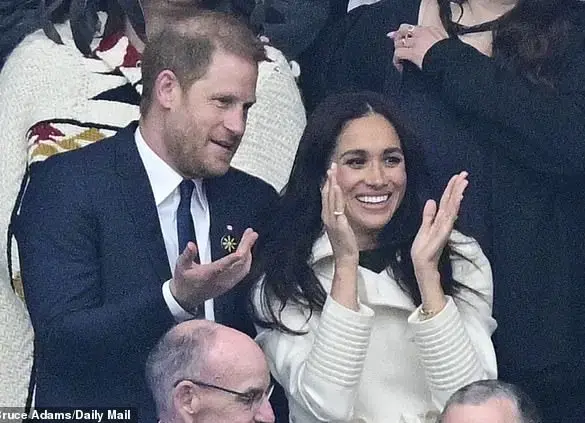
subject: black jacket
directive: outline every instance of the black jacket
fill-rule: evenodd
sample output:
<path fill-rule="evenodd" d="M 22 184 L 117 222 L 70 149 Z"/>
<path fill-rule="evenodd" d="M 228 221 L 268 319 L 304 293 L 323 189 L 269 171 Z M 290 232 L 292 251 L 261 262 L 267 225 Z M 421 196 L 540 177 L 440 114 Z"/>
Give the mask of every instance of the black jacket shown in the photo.
<path fill-rule="evenodd" d="M 15 222 L 15 234 L 18 241 L 26 299 L 36 336 L 35 358 L 37 366 L 35 406 L 40 407 L 137 407 L 140 422 L 156 422 L 154 404 L 144 381 L 144 366 L 148 353 L 158 340 L 175 322 L 163 298 L 162 285 L 171 275 L 152 189 L 134 141 L 135 122 L 114 136 L 81 149 L 51 157 L 31 170 L 31 177 Z M 248 226 L 254 227 L 257 212 L 277 197 L 275 191 L 265 182 L 232 168 L 225 176 L 205 180 L 211 217 L 210 238 L 213 261 L 227 254 L 220 241 L 229 231 L 238 240 Z M 214 300 L 216 321 L 254 335 L 253 325 L 246 317 L 246 295 L 238 286 Z"/>

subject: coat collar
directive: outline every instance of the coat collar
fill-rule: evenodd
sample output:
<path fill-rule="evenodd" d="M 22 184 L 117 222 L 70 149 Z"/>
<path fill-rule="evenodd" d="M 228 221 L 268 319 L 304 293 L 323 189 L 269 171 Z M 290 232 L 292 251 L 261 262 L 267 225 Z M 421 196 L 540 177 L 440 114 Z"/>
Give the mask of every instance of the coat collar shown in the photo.
<path fill-rule="evenodd" d="M 358 293 L 360 302 L 365 305 L 384 306 L 402 309 L 411 312 L 416 308 L 413 302 L 403 290 L 398 285 L 391 275 L 385 270 L 379 274 L 360 266 L 358 268 Z M 330 293 L 334 269 L 333 252 L 331 244 L 326 233 L 323 233 L 316 241 L 313 246 L 310 263 L 318 278 L 326 291 Z"/>

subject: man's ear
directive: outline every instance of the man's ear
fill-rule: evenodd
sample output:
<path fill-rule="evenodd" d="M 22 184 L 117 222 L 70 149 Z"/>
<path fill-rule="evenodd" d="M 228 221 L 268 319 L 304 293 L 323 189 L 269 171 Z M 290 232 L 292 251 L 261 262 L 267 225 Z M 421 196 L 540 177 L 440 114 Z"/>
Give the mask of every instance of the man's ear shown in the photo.
<path fill-rule="evenodd" d="M 174 411 L 181 417 L 181 421 L 186 422 L 194 422 L 197 414 L 201 406 L 201 400 L 194 385 L 187 381 L 183 381 L 176 386 L 173 391 L 173 399 L 172 397 Z"/>
<path fill-rule="evenodd" d="M 154 86 L 154 94 L 157 101 L 163 109 L 171 109 L 178 100 L 181 93 L 181 88 L 177 77 L 174 72 L 166 68 L 157 75 Z"/>

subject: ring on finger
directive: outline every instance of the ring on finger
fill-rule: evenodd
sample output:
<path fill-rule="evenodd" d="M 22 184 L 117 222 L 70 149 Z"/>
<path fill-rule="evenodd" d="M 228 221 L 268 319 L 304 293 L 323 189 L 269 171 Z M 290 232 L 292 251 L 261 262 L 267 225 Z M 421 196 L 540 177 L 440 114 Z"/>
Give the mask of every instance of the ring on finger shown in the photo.
<path fill-rule="evenodd" d="M 340 216 L 344 214 L 344 212 L 342 211 L 333 211 L 333 214 L 336 216 Z"/>

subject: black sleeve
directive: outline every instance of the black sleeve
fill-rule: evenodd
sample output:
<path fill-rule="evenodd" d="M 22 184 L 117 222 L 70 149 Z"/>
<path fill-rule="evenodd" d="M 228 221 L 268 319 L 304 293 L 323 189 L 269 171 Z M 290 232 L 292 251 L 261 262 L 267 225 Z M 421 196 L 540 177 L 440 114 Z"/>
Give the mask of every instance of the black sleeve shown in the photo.
<path fill-rule="evenodd" d="M 315 39 L 327 21 L 330 13 L 329 0 L 294 0 L 296 1 L 264 2 L 258 3 L 257 7 L 263 9 L 262 34 L 268 37 L 271 43 L 285 54 L 288 59 L 296 59 Z"/>
<path fill-rule="evenodd" d="M 72 174 L 57 168 L 41 166 L 32 174 L 17 221 L 16 231 L 27 304 L 34 326 L 36 338 L 44 359 L 66 372 L 78 373 L 83 368 L 115 363 L 120 366 L 133 362 L 148 351 L 160 336 L 174 323 L 162 295 L 161 284 L 145 283 L 142 288 L 114 300 L 106 298 L 100 263 L 101 256 L 113 253 L 100 248 L 100 232 L 104 226 L 93 207 L 91 181 L 81 182 L 72 178 Z M 137 264 L 132 262 L 133 253 L 129 250 L 126 257 L 129 266 Z M 126 281 L 120 280 L 122 286 Z"/>
<path fill-rule="evenodd" d="M 480 53 L 474 48 L 456 39 L 446 39 L 435 44 L 427 53 L 423 62 L 423 73 L 436 80 L 443 98 L 462 113 L 471 113 L 484 120 L 493 122 L 518 136 L 510 137 L 487 137 L 500 143 L 493 148 L 500 148 L 509 155 L 525 165 L 538 171 L 566 175 L 585 173 L 585 48 L 578 49 L 569 62 L 567 75 L 561 80 L 557 91 L 535 85 L 523 77 L 502 70 L 493 59 Z"/>
<path fill-rule="evenodd" d="M 404 22 L 416 23 L 419 2 L 410 0 L 384 0 L 378 3 L 360 6 L 341 18 L 330 22 L 321 32 L 315 43 L 300 59 L 301 69 L 300 83 L 306 107 L 309 112 L 327 96 L 336 92 L 366 90 L 384 92 L 388 86 L 396 87 L 400 85 L 401 75 L 392 65 L 393 42 L 385 35 Z"/>

